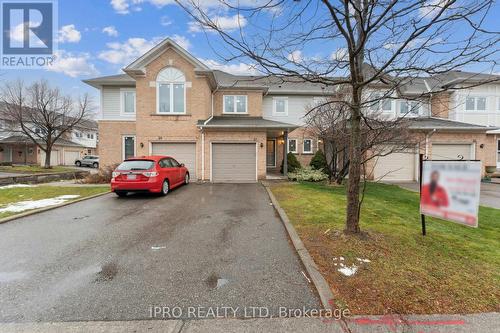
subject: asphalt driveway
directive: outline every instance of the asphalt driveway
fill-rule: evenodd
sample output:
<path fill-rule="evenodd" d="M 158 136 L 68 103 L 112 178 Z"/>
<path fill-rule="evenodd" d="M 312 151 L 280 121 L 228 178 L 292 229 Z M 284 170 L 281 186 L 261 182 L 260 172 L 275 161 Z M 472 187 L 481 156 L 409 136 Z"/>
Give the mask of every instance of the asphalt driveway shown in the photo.
<path fill-rule="evenodd" d="M 480 192 L 480 205 L 498 209 L 500 209 L 500 184 L 496 183 L 486 183 L 482 182 Z M 395 183 L 399 186 L 406 189 L 417 192 L 419 191 L 419 184 L 416 182 L 409 183 Z M 395 184 L 394 182 L 389 184 Z"/>
<path fill-rule="evenodd" d="M 320 308 L 319 300 L 302 273 L 303 269 L 272 206 L 264 188 L 258 184 L 191 184 L 174 190 L 167 197 L 137 196 L 120 199 L 111 194 L 24 218 L 0 225 L 0 322 L 115 320 L 148 319 L 151 305 L 185 308 L 192 306 L 268 307 L 273 315 L 280 306 L 291 308 Z"/>

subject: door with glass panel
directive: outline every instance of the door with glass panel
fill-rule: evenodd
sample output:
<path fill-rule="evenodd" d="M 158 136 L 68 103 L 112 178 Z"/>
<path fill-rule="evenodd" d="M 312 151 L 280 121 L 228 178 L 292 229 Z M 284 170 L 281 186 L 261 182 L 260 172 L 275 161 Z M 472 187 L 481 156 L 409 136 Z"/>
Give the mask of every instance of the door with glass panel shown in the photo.
<path fill-rule="evenodd" d="M 276 140 L 272 139 L 268 140 L 267 139 L 266 152 L 266 163 L 267 167 L 276 167 Z"/>

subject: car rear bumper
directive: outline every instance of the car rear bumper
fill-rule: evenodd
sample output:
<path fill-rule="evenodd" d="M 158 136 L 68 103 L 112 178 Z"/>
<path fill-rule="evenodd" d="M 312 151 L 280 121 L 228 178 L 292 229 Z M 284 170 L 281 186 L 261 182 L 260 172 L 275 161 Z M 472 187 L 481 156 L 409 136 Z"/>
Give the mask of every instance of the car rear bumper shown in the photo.
<path fill-rule="evenodd" d="M 147 181 L 117 181 L 111 180 L 111 191 L 116 192 L 116 191 L 139 192 L 143 192 L 147 191 L 150 192 L 157 193 L 161 192 L 162 188 L 162 182 L 158 179 L 152 178 Z"/>

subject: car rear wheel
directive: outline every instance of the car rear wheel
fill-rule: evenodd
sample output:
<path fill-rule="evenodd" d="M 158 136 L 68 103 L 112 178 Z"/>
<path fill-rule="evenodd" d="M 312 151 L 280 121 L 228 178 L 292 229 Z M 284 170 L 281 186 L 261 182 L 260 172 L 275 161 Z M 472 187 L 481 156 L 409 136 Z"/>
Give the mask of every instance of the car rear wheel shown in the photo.
<path fill-rule="evenodd" d="M 80 161 L 76 161 L 75 164 L 78 168 L 79 167 L 81 166 L 81 162 Z"/>
<path fill-rule="evenodd" d="M 164 180 L 163 184 L 162 185 L 161 195 L 165 196 L 166 195 L 168 194 L 169 190 L 169 184 L 168 180 Z"/>
<path fill-rule="evenodd" d="M 190 178 L 189 174 L 187 172 L 184 179 L 184 183 L 185 185 L 189 184 Z"/>
<path fill-rule="evenodd" d="M 115 194 L 120 197 L 125 197 L 127 194 L 127 192 L 119 191 L 115 191 Z"/>
<path fill-rule="evenodd" d="M 97 167 L 99 166 L 97 162 L 95 162 L 94 164 L 93 162 L 93 167 L 95 168 L 99 168 Z"/>

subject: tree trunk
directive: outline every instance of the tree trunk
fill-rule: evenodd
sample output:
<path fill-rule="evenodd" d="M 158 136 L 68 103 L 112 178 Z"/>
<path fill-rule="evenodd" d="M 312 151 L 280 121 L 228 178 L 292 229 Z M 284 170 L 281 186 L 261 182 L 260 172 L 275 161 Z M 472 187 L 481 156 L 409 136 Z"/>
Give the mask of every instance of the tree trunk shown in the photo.
<path fill-rule="evenodd" d="M 47 147 L 45 153 L 46 156 L 45 157 L 44 168 L 48 169 L 51 168 L 51 152 L 52 148 L 51 147 Z"/>
<path fill-rule="evenodd" d="M 353 93 L 354 100 L 351 109 L 351 114 L 352 116 L 350 121 L 351 127 L 349 151 L 349 171 L 347 191 L 347 209 L 345 233 L 359 233 L 360 231 L 359 223 L 360 211 L 359 196 L 362 158 L 361 135 L 361 130 L 360 126 L 361 122 L 361 118 L 360 95 L 358 91 Z"/>

